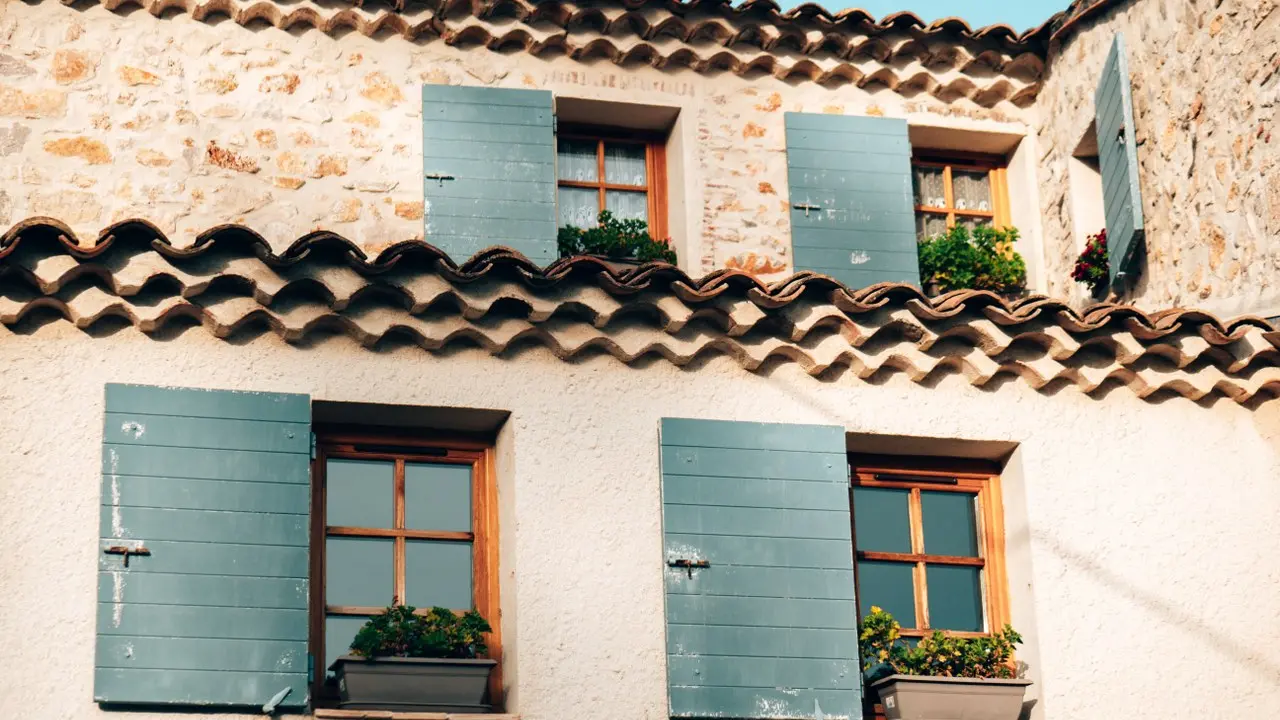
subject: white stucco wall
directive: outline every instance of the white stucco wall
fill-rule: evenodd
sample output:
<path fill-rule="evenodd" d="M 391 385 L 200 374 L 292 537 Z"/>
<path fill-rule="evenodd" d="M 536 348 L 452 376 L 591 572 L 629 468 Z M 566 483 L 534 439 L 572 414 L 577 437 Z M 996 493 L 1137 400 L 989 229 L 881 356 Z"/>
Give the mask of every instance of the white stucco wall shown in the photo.
<path fill-rule="evenodd" d="M 92 702 L 96 573 L 103 383 L 122 382 L 301 392 L 323 400 L 498 408 L 512 412 L 499 444 L 503 621 L 513 711 L 530 720 L 657 720 L 666 716 L 666 702 L 657 424 L 662 416 L 838 424 L 857 432 L 1018 442 L 1006 489 L 1010 560 L 1025 573 L 1011 588 L 1016 624 L 1032 637 L 1024 658 L 1033 666 L 1042 717 L 1052 720 L 1218 717 L 1266 718 L 1280 705 L 1280 592 L 1280 536 L 1274 531 L 1280 504 L 1280 402 L 1252 410 L 1222 398 L 1210 406 L 1177 398 L 1149 404 L 1121 387 L 1096 399 L 1070 388 L 1040 395 L 1015 378 L 983 392 L 952 376 L 929 388 L 894 377 L 870 384 L 847 375 L 818 381 L 788 363 L 757 376 L 720 357 L 680 370 L 656 358 L 629 367 L 608 356 L 568 364 L 535 347 L 502 359 L 465 349 L 438 356 L 405 346 L 373 353 L 339 337 L 296 348 L 267 335 L 241 343 L 219 342 L 198 327 L 158 341 L 128 329 L 91 336 L 58 321 L 21 336 L 0 328 L 0 415 L 7 420 L 0 449 L 0 661 L 6 672 L 0 711 L 6 717 L 89 720 L 108 717 Z M 148 714 L 110 713 L 118 718 L 162 717 Z"/>

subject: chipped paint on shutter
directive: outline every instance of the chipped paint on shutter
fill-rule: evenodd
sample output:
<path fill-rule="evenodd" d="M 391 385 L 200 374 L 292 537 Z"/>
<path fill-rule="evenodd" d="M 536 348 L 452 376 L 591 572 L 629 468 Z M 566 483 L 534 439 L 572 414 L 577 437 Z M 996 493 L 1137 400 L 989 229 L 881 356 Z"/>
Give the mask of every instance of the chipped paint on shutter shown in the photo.
<path fill-rule="evenodd" d="M 785 120 L 792 241 L 795 269 L 823 273 L 855 288 L 888 281 L 920 285 L 910 161 L 911 150 L 905 119 L 796 113 L 786 113 Z"/>
<path fill-rule="evenodd" d="M 1123 36 L 1117 32 L 1106 61 L 1095 96 L 1096 129 L 1103 186 L 1104 209 L 1107 232 L 1110 274 L 1113 287 L 1121 290 L 1124 280 L 1123 275 L 1130 271 L 1134 258 L 1142 246 L 1145 235 L 1139 179 L 1139 171 L 1130 80 Z"/>
<path fill-rule="evenodd" d="M 546 91 L 434 85 L 423 86 L 424 230 L 426 241 L 445 251 L 459 264 L 483 249 L 501 245 L 517 250 L 542 267 L 557 259 L 555 152 L 552 94 Z"/>
<path fill-rule="evenodd" d="M 305 395 L 164 388 L 110 384 L 106 388 L 98 572 L 95 701 L 106 704 L 260 707 L 287 688 L 282 707 L 299 707 L 307 704 L 310 402 Z M 150 553 L 124 555 L 119 548 Z"/>
<path fill-rule="evenodd" d="M 669 695 L 671 717 L 794 718 L 858 718 L 861 712 L 861 686 L 844 432 L 840 427 L 749 423 L 665 418 L 660 422 Z M 707 563 L 706 567 L 683 567 L 680 562 Z"/>

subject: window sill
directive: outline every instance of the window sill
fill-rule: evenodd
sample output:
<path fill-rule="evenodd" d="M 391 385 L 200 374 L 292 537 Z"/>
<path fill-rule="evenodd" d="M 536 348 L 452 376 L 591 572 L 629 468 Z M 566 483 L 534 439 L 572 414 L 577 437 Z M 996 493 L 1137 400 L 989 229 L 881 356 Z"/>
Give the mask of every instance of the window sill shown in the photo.
<path fill-rule="evenodd" d="M 316 709 L 313 716 L 318 720 L 519 720 L 519 716 L 514 714 L 460 714 L 425 712 L 399 712 L 376 710 Z"/>

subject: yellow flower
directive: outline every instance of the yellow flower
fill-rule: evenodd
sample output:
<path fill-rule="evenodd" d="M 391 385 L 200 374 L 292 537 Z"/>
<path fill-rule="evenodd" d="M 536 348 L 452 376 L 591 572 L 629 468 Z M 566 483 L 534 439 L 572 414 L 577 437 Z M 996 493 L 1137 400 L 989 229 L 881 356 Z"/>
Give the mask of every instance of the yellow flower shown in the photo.
<path fill-rule="evenodd" d="M 873 605 L 870 610 L 872 614 L 879 614 L 879 613 L 883 612 L 881 608 Z"/>

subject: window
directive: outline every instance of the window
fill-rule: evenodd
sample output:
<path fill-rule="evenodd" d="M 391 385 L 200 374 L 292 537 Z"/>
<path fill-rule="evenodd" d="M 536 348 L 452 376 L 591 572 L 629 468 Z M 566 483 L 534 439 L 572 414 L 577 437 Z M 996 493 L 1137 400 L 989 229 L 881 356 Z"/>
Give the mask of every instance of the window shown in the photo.
<path fill-rule="evenodd" d="M 1009 226 L 1011 222 L 1008 212 L 1006 170 L 1003 159 L 975 155 L 967 159 L 918 156 L 912 158 L 913 182 L 917 237 L 922 238 L 931 237 L 945 232 L 956 225 L 963 225 L 971 228 L 984 225 Z"/>
<path fill-rule="evenodd" d="M 652 237 L 660 240 L 666 238 L 665 150 L 659 136 L 638 132 L 611 133 L 567 130 L 557 135 L 558 194 L 559 222 L 560 226 L 593 227 L 601 210 L 608 210 L 621 219 L 640 219 L 647 221 Z"/>
<path fill-rule="evenodd" d="M 322 701 L 336 695 L 326 681 L 332 661 L 346 652 L 352 638 L 369 616 L 396 602 L 411 605 L 423 611 L 440 605 L 460 612 L 476 608 L 494 627 L 488 642 L 491 657 L 500 662 L 491 676 L 490 697 L 495 707 L 500 704 L 501 645 L 498 614 L 496 493 L 492 473 L 491 449 L 484 444 L 462 440 L 446 441 L 420 437 L 320 434 L 313 468 L 312 619 L 312 655 L 325 665 L 317 670 L 313 696 Z"/>
<path fill-rule="evenodd" d="M 851 455 L 853 485 L 851 490 L 854 530 L 856 583 L 860 615 L 865 615 L 874 604 L 893 614 L 902 626 L 905 638 L 921 638 L 938 629 L 965 636 L 986 635 L 1008 623 L 1007 587 L 1003 564 L 1003 532 L 998 469 L 981 464 L 941 463 Z"/>

